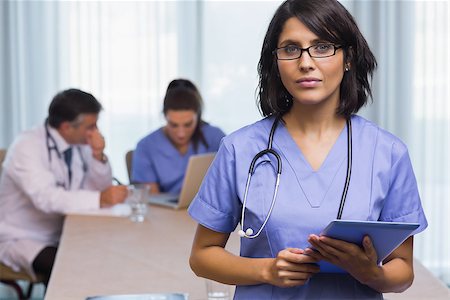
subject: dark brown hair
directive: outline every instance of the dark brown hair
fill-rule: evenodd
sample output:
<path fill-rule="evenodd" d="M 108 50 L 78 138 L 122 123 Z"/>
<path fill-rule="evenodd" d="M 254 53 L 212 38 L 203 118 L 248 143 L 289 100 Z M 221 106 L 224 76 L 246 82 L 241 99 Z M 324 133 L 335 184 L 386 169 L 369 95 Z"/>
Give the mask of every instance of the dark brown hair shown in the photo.
<path fill-rule="evenodd" d="M 102 106 L 92 94 L 76 89 L 68 89 L 63 91 L 62 91 L 55 95 L 49 107 L 48 124 L 54 128 L 59 128 L 62 122 L 68 121 L 69 122 L 75 121 L 81 114 L 98 114 L 102 110 Z"/>
<path fill-rule="evenodd" d="M 294 17 L 300 20 L 304 25 L 321 39 L 343 46 L 344 56 L 344 62 L 350 64 L 350 70 L 345 72 L 340 87 L 340 101 L 336 113 L 348 118 L 366 104 L 368 97 L 372 97 L 370 81 L 377 63 L 375 58 L 352 16 L 337 0 L 286 0 L 276 11 L 271 21 L 265 36 L 258 66 L 259 81 L 258 90 L 258 102 L 261 113 L 265 116 L 276 114 L 283 114 L 289 111 L 292 106 L 292 97 L 282 83 L 278 71 L 277 59 L 273 52 L 277 47 L 279 37 L 287 20 Z"/>
<path fill-rule="evenodd" d="M 166 115 L 168 110 L 193 110 L 197 115 L 197 125 L 191 138 L 195 152 L 198 152 L 198 146 L 200 142 L 208 149 L 209 146 L 201 129 L 202 125 L 207 124 L 202 119 L 203 100 L 196 86 L 190 81 L 186 79 L 175 79 L 169 83 L 164 99 L 163 110 L 164 115 Z"/>

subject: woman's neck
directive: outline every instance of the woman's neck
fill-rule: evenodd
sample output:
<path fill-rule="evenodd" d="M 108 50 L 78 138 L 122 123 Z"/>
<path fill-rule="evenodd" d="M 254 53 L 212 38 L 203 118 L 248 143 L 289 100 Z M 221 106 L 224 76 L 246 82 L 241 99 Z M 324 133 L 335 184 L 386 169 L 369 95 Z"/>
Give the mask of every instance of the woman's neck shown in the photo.
<path fill-rule="evenodd" d="M 188 151 L 189 150 L 190 142 L 189 142 L 185 144 L 180 144 L 176 143 L 171 139 L 169 134 L 168 134 L 166 129 L 164 126 L 163 131 L 164 135 L 166 136 L 169 141 L 174 147 L 181 155 L 185 155 Z"/>
<path fill-rule="evenodd" d="M 298 132 L 305 136 L 310 134 L 320 136 L 325 132 L 338 130 L 339 132 L 345 125 L 345 118 L 336 114 L 335 108 L 331 109 L 329 108 L 319 109 L 313 106 L 302 106 L 294 104 L 289 112 L 284 115 L 283 118 L 289 131 L 294 132 Z"/>
<path fill-rule="evenodd" d="M 318 171 L 344 128 L 346 122 L 345 118 L 336 114 L 334 110 L 314 110 L 312 106 L 304 107 L 293 106 L 289 112 L 283 117 L 287 129 L 293 140 L 297 145 L 313 170 Z"/>

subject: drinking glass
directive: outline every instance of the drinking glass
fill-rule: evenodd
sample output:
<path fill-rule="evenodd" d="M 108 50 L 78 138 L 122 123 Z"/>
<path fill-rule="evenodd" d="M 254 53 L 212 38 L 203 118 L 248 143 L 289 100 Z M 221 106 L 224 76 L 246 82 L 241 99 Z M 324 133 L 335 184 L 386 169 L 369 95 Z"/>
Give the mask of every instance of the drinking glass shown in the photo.
<path fill-rule="evenodd" d="M 131 210 L 130 219 L 134 222 L 143 222 L 147 213 L 148 205 L 148 198 L 150 190 L 150 186 L 145 184 L 134 184 L 128 186 L 128 196 L 126 201 L 130 206 Z"/>
<path fill-rule="evenodd" d="M 207 279 L 206 278 L 207 299 L 210 300 L 230 300 L 230 286 L 222 283 Z"/>

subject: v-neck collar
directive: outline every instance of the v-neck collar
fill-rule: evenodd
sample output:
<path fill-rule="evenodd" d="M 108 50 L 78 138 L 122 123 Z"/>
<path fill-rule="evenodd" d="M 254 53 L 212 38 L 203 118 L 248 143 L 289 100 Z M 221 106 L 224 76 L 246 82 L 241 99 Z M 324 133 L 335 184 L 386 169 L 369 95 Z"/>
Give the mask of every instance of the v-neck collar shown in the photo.
<path fill-rule="evenodd" d="M 295 175 L 298 183 L 305 197 L 312 207 L 320 207 L 323 201 L 326 197 L 330 188 L 333 184 L 337 175 L 347 159 L 347 124 L 343 129 L 318 170 L 313 170 L 310 164 L 304 156 L 301 150 L 292 138 L 284 124 L 280 122 L 274 136 L 274 143 L 277 149 L 287 162 L 286 167 L 290 167 Z"/>

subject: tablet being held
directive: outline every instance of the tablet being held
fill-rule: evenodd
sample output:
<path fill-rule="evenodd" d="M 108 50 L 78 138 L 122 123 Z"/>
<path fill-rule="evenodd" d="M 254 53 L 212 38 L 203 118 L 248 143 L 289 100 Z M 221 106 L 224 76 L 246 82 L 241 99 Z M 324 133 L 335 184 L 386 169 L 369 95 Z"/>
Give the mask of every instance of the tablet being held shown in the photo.
<path fill-rule="evenodd" d="M 406 145 L 395 136 L 356 114 L 362 106 L 366 104 L 371 93 L 370 80 L 376 65 L 375 58 L 352 16 L 337 0 L 289 0 L 282 3 L 275 13 L 264 38 L 258 68 L 259 75 L 258 104 L 264 118 L 225 137 L 195 199 L 189 207 L 189 213 L 199 224 L 193 244 L 190 261 L 191 267 L 197 275 L 225 283 L 237 285 L 234 299 L 383 299 L 382 292 L 400 292 L 409 287 L 413 279 L 413 236 L 409 237 L 386 258 L 382 266 L 378 266 L 376 251 L 368 238 L 364 238 L 363 245 L 317 235 L 334 219 L 419 223 L 420 227 L 410 234 L 422 232 L 427 226 Z M 241 238 L 240 256 L 234 255 L 225 250 L 229 235 L 238 227 Z M 347 274 L 320 273 L 319 261 L 327 261 L 345 270 Z"/>
<path fill-rule="evenodd" d="M 377 257 L 377 264 L 380 265 L 385 258 L 408 238 L 421 224 L 415 223 L 385 222 L 375 221 L 364 221 L 334 220 L 322 231 L 320 235 L 340 240 L 358 245 L 361 247 L 363 246 L 363 240 L 365 236 L 369 236 L 372 241 Z M 345 272 L 344 270 L 332 264 L 325 261 L 320 261 L 319 263 L 321 272 Z"/>

